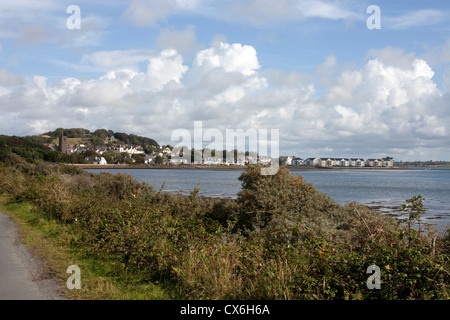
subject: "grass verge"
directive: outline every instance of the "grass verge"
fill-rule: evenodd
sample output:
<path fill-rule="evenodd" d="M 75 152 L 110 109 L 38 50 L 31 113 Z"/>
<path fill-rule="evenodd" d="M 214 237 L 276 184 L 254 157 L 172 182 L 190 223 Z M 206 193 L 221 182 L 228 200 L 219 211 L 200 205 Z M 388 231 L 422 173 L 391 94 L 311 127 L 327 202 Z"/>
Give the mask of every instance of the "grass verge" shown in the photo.
<path fill-rule="evenodd" d="M 152 283 L 137 274 L 124 273 L 116 274 L 115 258 L 106 254 L 98 255 L 94 258 L 88 255 L 82 250 L 72 244 L 76 231 L 69 225 L 36 214 L 34 206 L 27 202 L 17 203 L 8 201 L 7 196 L 3 195 L 0 198 L 0 210 L 10 216 L 14 222 L 18 225 L 20 238 L 34 256 L 40 259 L 47 274 L 54 278 L 61 288 L 64 298 L 76 300 L 166 300 L 171 298 L 170 287 L 164 284 Z M 66 283 L 71 274 L 65 272 L 70 265 L 77 265 L 81 271 L 81 289 L 67 289 Z"/>

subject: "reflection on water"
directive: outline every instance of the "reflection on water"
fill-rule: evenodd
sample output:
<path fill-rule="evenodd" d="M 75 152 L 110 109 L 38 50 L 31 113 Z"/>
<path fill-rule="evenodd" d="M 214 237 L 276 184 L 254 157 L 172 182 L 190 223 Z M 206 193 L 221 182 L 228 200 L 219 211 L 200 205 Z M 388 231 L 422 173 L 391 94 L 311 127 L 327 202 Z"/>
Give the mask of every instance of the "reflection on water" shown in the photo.
<path fill-rule="evenodd" d="M 450 225 L 450 169 L 416 170 L 350 170 L 320 170 L 292 171 L 292 175 L 302 175 L 306 181 L 310 182 L 320 191 L 328 195 L 340 204 L 344 204 L 354 201 L 378 209 L 384 213 L 395 215 L 400 218 L 404 218 L 398 209 L 409 199 L 416 195 L 422 195 L 425 199 L 424 207 L 426 211 L 423 217 L 424 222 L 436 224 L 440 229 Z M 241 183 L 238 179 L 242 171 L 238 170 L 212 170 L 202 169 L 198 170 L 182 169 L 90 169 L 89 172 L 97 173 L 101 171 L 108 171 L 114 173 L 121 172 L 131 174 L 138 180 L 150 184 L 157 190 L 162 189 L 166 191 L 187 194 L 199 185 L 200 190 L 199 195 L 211 197 L 236 198 L 241 188 Z"/>

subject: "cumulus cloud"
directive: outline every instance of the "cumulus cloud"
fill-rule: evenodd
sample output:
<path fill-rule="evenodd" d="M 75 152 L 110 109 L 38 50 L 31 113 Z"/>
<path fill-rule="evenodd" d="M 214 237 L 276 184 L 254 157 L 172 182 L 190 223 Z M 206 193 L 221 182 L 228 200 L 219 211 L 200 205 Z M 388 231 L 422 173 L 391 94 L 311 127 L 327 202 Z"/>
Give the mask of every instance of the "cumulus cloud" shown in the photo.
<path fill-rule="evenodd" d="M 366 63 L 359 67 L 341 67 L 334 56 L 326 57 L 323 64 L 314 74 L 276 70 L 262 70 L 254 47 L 237 43 L 215 42 L 211 47 L 197 52 L 191 65 L 187 65 L 178 51 L 169 49 L 154 53 L 132 51 L 122 52 L 98 52 L 84 57 L 85 61 L 111 69 L 98 78 L 85 80 L 68 78 L 50 84 L 45 77 L 36 76 L 27 82 L 4 69 L 0 70 L 0 122 L 5 125 L 3 129 L 15 134 L 41 133 L 59 127 L 84 127 L 88 129 L 106 128 L 149 136 L 162 143 L 175 143 L 170 140 L 172 131 L 179 128 L 193 130 L 193 121 L 203 121 L 204 128 L 216 128 L 225 132 L 225 128 L 240 129 L 280 129 L 281 153 L 303 156 L 361 156 L 366 157 L 387 155 L 416 158 L 430 150 L 428 158 L 449 155 L 448 139 L 450 134 L 450 106 L 448 93 L 439 92 L 433 80 L 434 72 L 426 61 L 398 50 L 390 48 L 368 52 Z M 147 63 L 146 70 L 114 67 L 133 65 L 142 60 Z M 324 87 L 318 92 L 315 80 L 318 75 L 323 78 Z"/>
<path fill-rule="evenodd" d="M 228 72 L 238 72 L 244 75 L 250 75 L 260 68 L 255 49 L 251 46 L 246 45 L 242 45 L 238 43 L 232 44 L 218 42 L 211 48 L 201 51 L 197 54 L 193 64 L 193 67 L 196 73 L 204 74 L 216 68 L 221 68 Z"/>
<path fill-rule="evenodd" d="M 450 68 L 447 68 L 445 71 L 443 78 L 443 80 L 444 78 L 443 85 L 447 93 L 450 93 Z"/>
<path fill-rule="evenodd" d="M 408 69 L 417 57 L 412 53 L 405 53 L 402 48 L 397 48 L 389 46 L 381 49 L 370 49 L 366 57 L 370 59 L 376 59 L 382 62 L 387 65 L 395 66 L 401 68 Z"/>
<path fill-rule="evenodd" d="M 92 71 L 92 69 L 105 72 L 126 69 L 135 70 L 136 72 L 139 68 L 139 64 L 149 60 L 154 52 L 149 50 L 113 50 L 111 51 L 99 51 L 88 54 L 83 55 L 80 65 L 90 67 Z"/>
<path fill-rule="evenodd" d="M 19 75 L 14 74 L 5 69 L 0 69 L 0 87 L 6 87 L 17 86 L 23 84 L 25 81 L 23 77 Z"/>
<path fill-rule="evenodd" d="M 434 47 L 430 49 L 425 53 L 423 54 L 423 58 L 431 64 L 434 65 L 444 64 L 450 62 L 450 39 L 449 39 L 441 45 Z"/>

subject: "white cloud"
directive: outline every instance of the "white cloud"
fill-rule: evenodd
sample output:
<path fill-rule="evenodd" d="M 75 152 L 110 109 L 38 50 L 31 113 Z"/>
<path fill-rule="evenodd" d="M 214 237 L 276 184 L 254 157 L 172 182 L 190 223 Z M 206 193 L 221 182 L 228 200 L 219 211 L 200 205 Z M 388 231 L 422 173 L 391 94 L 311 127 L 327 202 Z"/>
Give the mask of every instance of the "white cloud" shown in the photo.
<path fill-rule="evenodd" d="M 444 73 L 443 80 L 444 78 L 443 85 L 447 93 L 450 93 L 450 68 L 447 68 Z"/>
<path fill-rule="evenodd" d="M 41 24 L 32 24 L 21 27 L 19 31 L 19 42 L 22 44 L 31 44 L 46 41 L 50 38 L 49 36 L 50 32 Z"/>
<path fill-rule="evenodd" d="M 383 15 L 383 25 L 390 29 L 395 29 L 400 30 L 407 29 L 413 27 L 420 27 L 428 25 L 434 25 L 443 22 L 447 18 L 447 14 L 442 11 L 431 9 L 426 9 L 422 10 L 419 10 L 406 13 L 405 14 L 393 17 L 394 16 L 387 16 Z"/>
<path fill-rule="evenodd" d="M 423 54 L 423 59 L 424 59 L 429 62 L 433 65 L 437 65 L 450 62 L 450 39 L 449 39 L 441 45 L 433 47 Z"/>
<path fill-rule="evenodd" d="M 0 116 L 0 122 L 5 124 L 4 130 L 16 134 L 40 133 L 59 127 L 84 127 L 91 129 L 103 127 L 117 131 L 126 131 L 151 137 L 163 143 L 170 143 L 171 132 L 178 128 L 192 129 L 194 120 L 203 120 L 205 127 L 216 128 L 225 132 L 225 128 L 242 129 L 280 129 L 282 152 L 307 156 L 337 156 L 352 153 L 356 156 L 370 156 L 379 153 L 405 157 L 407 150 L 439 150 L 442 154 L 450 155 L 448 140 L 450 133 L 450 106 L 448 94 L 440 93 L 433 80 L 434 72 L 426 61 L 390 48 L 370 52 L 370 57 L 363 67 L 340 68 L 338 61 L 332 55 L 325 59 L 323 68 L 331 68 L 334 72 L 320 72 L 320 76 L 326 78 L 323 94 L 317 94 L 314 82 L 315 75 L 275 70 L 259 71 L 260 66 L 255 48 L 246 45 L 217 42 L 210 48 L 198 52 L 191 66 L 186 66 L 179 52 L 172 49 L 150 54 L 135 51 L 99 52 L 85 57 L 85 62 L 110 70 L 97 79 L 84 80 L 69 78 L 50 84 L 45 77 L 37 76 L 27 83 L 6 70 L 0 70 Z M 135 64 L 147 60 L 147 70 L 120 69 L 115 67 Z M 11 121 L 24 125 L 13 127 Z M 395 53 L 389 59 L 388 52 Z"/>
<path fill-rule="evenodd" d="M 336 66 L 338 61 L 335 55 L 330 55 L 325 58 L 324 62 L 317 67 L 317 73 L 322 74 L 329 74 L 333 72 Z"/>
<path fill-rule="evenodd" d="M 68 30 L 66 21 L 70 16 L 66 11 L 69 5 L 75 4 L 71 1 L 47 0 L 38 1 L 22 0 L 16 1 L 0 1 L 0 38 L 13 38 L 21 45 L 50 44 L 55 44 L 67 47 L 74 47 L 95 46 L 99 45 L 104 34 L 113 21 L 109 16 L 107 10 L 100 15 L 93 14 L 91 8 L 94 2 L 87 0 L 78 0 L 76 4 L 81 8 L 81 29 L 77 30 Z M 113 1 L 109 1 L 108 5 L 113 8 L 119 5 Z"/>
<path fill-rule="evenodd" d="M 13 86 L 17 86 L 23 84 L 25 80 L 22 76 L 11 73 L 7 70 L 2 68 L 0 70 L 0 86 L 7 87 Z"/>
<path fill-rule="evenodd" d="M 167 49 L 174 49 L 176 50 L 185 56 L 190 57 L 196 52 L 201 49 L 201 45 L 197 41 L 195 30 L 195 26 L 191 25 L 182 30 L 175 30 L 167 28 L 161 30 L 160 34 L 157 40 L 157 44 L 160 48 Z"/>
<path fill-rule="evenodd" d="M 192 10 L 197 8 L 204 0 L 176 0 L 176 2 L 179 8 L 187 10 Z"/>
<path fill-rule="evenodd" d="M 130 5 L 123 15 L 123 17 L 130 21 L 132 23 L 138 26 L 149 26 L 153 27 L 157 26 L 159 22 L 166 19 L 173 11 L 177 9 L 177 0 L 132 0 Z"/>
<path fill-rule="evenodd" d="M 302 20 L 306 18 L 319 18 L 337 20 L 349 20 L 361 19 L 363 15 L 361 4 L 353 0 L 349 0 L 341 2 L 326 0 L 279 0 L 275 2 L 272 0 L 247 0 L 217 1 L 195 0 L 132 0 L 123 17 L 135 25 L 142 27 L 146 26 L 155 27 L 172 15 L 178 14 L 191 13 L 221 20 L 236 22 L 258 26 L 270 25 L 274 22 Z"/>
<path fill-rule="evenodd" d="M 42 0 L 38 1 L 30 0 L 17 0 L 13 1 L 0 1 L 0 17 L 7 17 L 14 16 L 20 12 L 21 12 L 25 15 L 31 15 L 31 12 L 52 10 L 57 5 L 58 1 L 54 0 Z"/>
<path fill-rule="evenodd" d="M 184 73 L 188 70 L 187 66 L 183 65 L 183 61 L 181 55 L 177 51 L 172 49 L 168 49 L 161 52 L 157 57 L 150 59 L 147 72 L 147 79 L 151 88 L 153 89 L 160 90 L 163 86 L 172 81 L 173 81 L 179 84 Z"/>
<path fill-rule="evenodd" d="M 227 72 L 238 72 L 244 75 L 249 75 L 254 74 L 256 70 L 260 68 L 255 49 L 251 46 L 243 45 L 237 43 L 231 44 L 220 42 L 219 43 L 215 43 L 213 47 L 199 52 L 196 57 L 193 63 L 193 67 L 195 71 L 204 74 L 216 68 L 222 68 Z"/>
<path fill-rule="evenodd" d="M 311 0 L 307 1 L 298 1 L 298 7 L 302 15 L 306 17 L 319 18 L 330 19 L 335 20 L 340 19 L 344 19 L 348 18 L 352 16 L 356 16 L 356 14 L 348 9 L 343 5 L 338 2 L 333 1 Z"/>
<path fill-rule="evenodd" d="M 140 63 L 147 61 L 152 57 L 153 52 L 149 50 L 113 50 L 111 51 L 102 51 L 94 52 L 90 54 L 85 54 L 82 58 L 81 65 L 86 65 L 96 70 L 105 72 L 110 71 L 118 70 L 127 69 L 138 71 Z"/>
<path fill-rule="evenodd" d="M 391 65 L 405 69 L 409 68 L 413 62 L 416 58 L 415 54 L 409 53 L 405 53 L 402 48 L 397 48 L 389 46 L 381 49 L 370 49 L 366 57 L 372 59 L 376 59 L 382 62 L 387 65 Z"/>
<path fill-rule="evenodd" d="M 335 20 L 345 20 L 346 22 L 357 19 L 361 19 L 363 12 L 359 2 L 353 1 L 347 1 L 309 0 L 280 0 L 275 3 L 271 0 L 247 0 L 245 1 L 231 1 L 223 8 L 214 13 L 216 18 L 242 23 L 249 23 L 256 26 L 260 26 L 271 25 L 275 22 L 298 21 L 310 18 L 319 18 Z"/>

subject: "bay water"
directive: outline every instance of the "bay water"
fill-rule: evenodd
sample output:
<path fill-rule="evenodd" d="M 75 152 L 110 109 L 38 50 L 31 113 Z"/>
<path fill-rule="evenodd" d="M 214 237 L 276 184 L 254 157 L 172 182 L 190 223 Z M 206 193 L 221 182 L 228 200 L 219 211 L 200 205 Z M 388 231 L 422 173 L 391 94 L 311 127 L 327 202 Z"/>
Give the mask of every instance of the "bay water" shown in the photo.
<path fill-rule="evenodd" d="M 309 182 L 320 191 L 328 195 L 337 202 L 341 204 L 355 202 L 372 207 L 386 214 L 394 215 L 400 219 L 404 219 L 408 216 L 400 210 L 401 205 L 405 204 L 405 200 L 420 195 L 425 198 L 424 207 L 426 211 L 422 218 L 423 223 L 434 224 L 438 231 L 443 231 L 450 227 L 450 169 L 411 169 L 401 170 L 344 169 L 338 170 L 291 170 L 293 175 L 302 175 L 305 181 Z M 235 198 L 241 189 L 241 182 L 238 178 L 244 170 L 186 169 L 87 169 L 88 172 L 97 173 L 102 171 L 128 173 L 141 182 L 146 182 L 157 190 L 187 194 L 199 186 L 199 195 L 208 197 Z"/>

